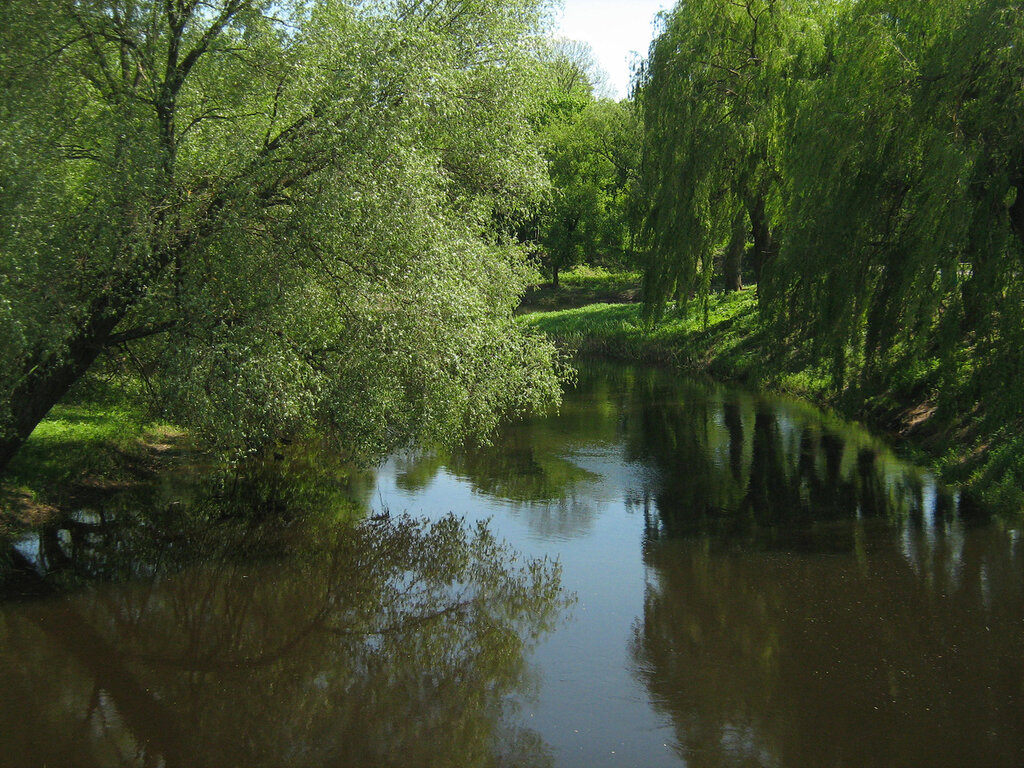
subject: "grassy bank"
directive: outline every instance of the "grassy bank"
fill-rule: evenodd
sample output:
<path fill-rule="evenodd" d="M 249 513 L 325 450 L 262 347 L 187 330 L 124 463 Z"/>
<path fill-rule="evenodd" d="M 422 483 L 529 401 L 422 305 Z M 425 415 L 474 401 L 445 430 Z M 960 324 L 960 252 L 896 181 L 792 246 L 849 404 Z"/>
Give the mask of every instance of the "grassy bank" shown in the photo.
<path fill-rule="evenodd" d="M 663 365 L 803 396 L 822 404 L 836 400 L 826 371 L 798 351 L 774 348 L 759 315 L 756 290 L 711 294 L 706 301 L 692 304 L 687 312 L 670 313 L 654 326 L 645 321 L 640 300 L 640 273 L 611 271 L 583 266 L 564 273 L 559 289 L 547 284 L 535 288 L 523 301 L 521 321 L 547 334 L 563 348 L 573 353 Z M 593 299 L 580 305 L 582 299 Z"/>
<path fill-rule="evenodd" d="M 149 477 L 181 454 L 187 441 L 183 432 L 171 425 L 150 420 L 143 411 L 128 404 L 115 390 L 79 397 L 74 404 L 60 404 L 38 425 L 10 465 L 0 485 L 0 534 L 22 527 L 43 524 L 58 509 L 67 510 L 95 494 L 129 485 Z"/>
<path fill-rule="evenodd" d="M 665 365 L 722 379 L 739 381 L 756 388 L 787 392 L 832 408 L 847 417 L 861 419 L 899 439 L 916 460 L 932 465 L 944 479 L 969 487 L 977 496 L 1000 510 L 1020 514 L 1024 507 L 1024 437 L 1014 425 L 993 424 L 978 406 L 951 413 L 935 407 L 935 393 L 928 380 L 928 366 L 921 366 L 921 374 L 908 372 L 905 381 L 889 382 L 886 391 L 836 390 L 826 366 L 798 350 L 783 348 L 772 342 L 759 316 L 755 289 L 736 293 L 711 295 L 706 305 L 692 305 L 688 313 L 672 315 L 652 328 L 643 321 L 641 304 L 599 304 L 526 314 L 521 321 L 547 333 L 565 349 L 580 354 Z"/>
<path fill-rule="evenodd" d="M 641 304 L 599 304 L 527 314 L 522 321 L 546 333 L 566 349 L 576 353 L 672 366 L 725 379 L 738 380 L 757 386 L 767 386 L 824 402 L 831 398 L 827 376 L 796 353 L 771 350 L 758 314 L 756 292 L 747 290 L 742 292 L 711 295 L 706 305 L 694 305 L 689 313 L 671 315 L 652 328 L 643 320 Z"/>

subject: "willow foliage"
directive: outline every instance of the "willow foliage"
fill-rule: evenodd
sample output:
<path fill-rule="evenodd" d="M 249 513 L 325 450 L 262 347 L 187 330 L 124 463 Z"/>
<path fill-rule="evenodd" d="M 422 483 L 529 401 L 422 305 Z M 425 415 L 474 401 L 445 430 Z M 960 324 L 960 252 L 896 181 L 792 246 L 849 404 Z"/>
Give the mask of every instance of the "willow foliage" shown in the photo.
<path fill-rule="evenodd" d="M 778 175 L 777 165 L 788 94 L 820 58 L 822 34 L 817 3 L 794 0 L 684 0 L 664 17 L 664 29 L 651 46 L 650 57 L 638 80 L 637 99 L 644 118 L 645 147 L 640 194 L 648 201 L 639 241 L 648 254 L 644 285 L 650 311 L 657 316 L 667 300 L 684 301 L 691 295 L 705 293 L 710 287 L 716 252 L 732 241 L 732 251 L 742 251 L 749 236 L 754 244 L 754 269 L 758 279 L 775 250 L 775 220 L 771 206 Z"/>
<path fill-rule="evenodd" d="M 723 253 L 725 267 L 750 244 L 762 309 L 779 349 L 801 348 L 831 370 L 835 387 L 860 395 L 895 394 L 898 400 L 927 399 L 958 419 L 979 413 L 979 455 L 995 454 L 992 466 L 1017 467 L 1013 485 L 1024 485 L 1019 459 L 1024 407 L 1016 383 L 1024 373 L 1024 26 L 1024 4 L 1019 0 L 851 0 L 847 2 L 683 0 L 668 14 L 637 88 L 645 129 L 643 180 L 649 208 L 640 232 L 650 258 L 645 273 L 649 313 L 656 317 L 666 302 L 707 292 L 716 254 Z"/>
<path fill-rule="evenodd" d="M 773 312 L 781 325 L 832 357 L 837 381 L 843 382 L 862 370 L 869 380 L 881 381 L 928 355 L 941 356 L 946 386 L 953 388 L 964 367 L 974 371 L 983 390 L 1024 369 L 1020 352 L 1024 202 L 1024 6 L 1008 0 L 957 0 L 940 4 L 905 0 L 861 0 L 839 22 L 829 75 L 818 80 L 799 110 L 785 156 L 787 234 L 779 281 L 786 285 Z M 1000 395 L 989 402 L 1007 404 L 1012 399 Z"/>
<path fill-rule="evenodd" d="M 13 0 L 0 13 L 0 468 L 51 405 L 90 369 L 133 370 L 165 412 L 223 443 L 255 445 L 314 422 L 330 427 L 353 456 L 369 457 L 413 439 L 454 438 L 468 429 L 486 430 L 501 413 L 536 408 L 557 399 L 558 383 L 551 346 L 520 331 L 510 317 L 530 269 L 523 252 L 494 222 L 514 219 L 538 204 L 547 181 L 529 122 L 536 91 L 536 49 L 547 9 L 537 0 L 486 1 L 232 0 Z"/>

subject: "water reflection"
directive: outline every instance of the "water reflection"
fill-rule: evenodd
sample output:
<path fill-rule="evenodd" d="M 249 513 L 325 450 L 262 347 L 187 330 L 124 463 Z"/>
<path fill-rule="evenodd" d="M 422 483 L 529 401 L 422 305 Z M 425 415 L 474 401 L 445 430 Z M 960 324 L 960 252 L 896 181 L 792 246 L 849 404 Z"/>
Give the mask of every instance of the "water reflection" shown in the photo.
<path fill-rule="evenodd" d="M 477 493 L 509 505 L 526 516 L 540 537 L 581 537 L 591 529 L 596 502 L 625 497 L 629 506 L 641 508 L 649 520 L 648 537 L 657 538 L 713 534 L 720 545 L 762 548 L 852 551 L 856 546 L 847 528 L 827 523 L 863 519 L 944 518 L 966 512 L 957 494 L 940 487 L 932 477 L 900 461 L 888 446 L 862 429 L 796 401 L 760 396 L 709 382 L 673 377 L 660 371 L 596 364 L 582 368 L 578 390 L 567 397 L 562 412 L 506 426 L 491 445 L 396 459 L 396 486 L 409 493 L 423 492 L 441 472 L 471 485 Z"/>
<path fill-rule="evenodd" d="M 498 499 L 509 508 L 527 516 L 533 530 L 543 538 L 563 539 L 582 536 L 591 528 L 594 513 L 593 496 L 603 481 L 601 473 L 587 466 L 578 453 L 616 444 L 620 418 L 615 403 L 623 394 L 594 382 L 594 391 L 578 391 L 568 398 L 558 413 L 505 425 L 492 444 L 467 446 L 463 449 L 402 457 L 395 460 L 396 486 L 407 492 L 423 491 L 441 472 L 472 486 L 475 492 L 491 499 Z"/>
<path fill-rule="evenodd" d="M 1024 565 L 1016 530 L 990 519 L 926 472 L 903 463 L 886 444 L 862 429 L 799 403 L 649 371 L 596 365 L 581 371 L 579 391 L 567 398 L 565 412 L 541 421 L 512 426 L 489 447 L 433 458 L 428 473 L 414 463 L 422 490 L 438 472 L 453 475 L 485 497 L 509 504 L 543 540 L 595 537 L 591 551 L 608 551 L 597 538 L 597 517 L 629 510 L 642 514 L 642 555 L 646 584 L 631 638 L 632 675 L 648 691 L 650 706 L 670 724 L 675 738 L 656 738 L 646 752 L 653 759 L 662 743 L 675 743 L 675 762 L 701 766 L 991 766 L 1024 764 Z M 581 598 L 596 612 L 610 585 L 593 584 Z M 594 726 L 611 730 L 624 715 L 609 704 L 607 721 Z M 629 570 L 605 563 L 604 578 L 615 583 Z M 568 572 L 594 572 L 569 561 Z M 586 513 L 575 516 L 564 511 L 574 503 Z M 570 753 L 562 751 L 563 764 L 574 765 Z M 609 614 L 623 607 L 608 601 Z"/>
<path fill-rule="evenodd" d="M 789 402 L 759 398 L 696 381 L 674 385 L 652 375 L 623 427 L 628 459 L 650 467 L 639 495 L 646 521 L 643 554 L 648 584 L 632 647 L 634 671 L 650 691 L 654 707 L 672 719 L 681 759 L 700 766 L 906 766 L 1018 765 L 1024 755 L 1024 566 L 1015 531 L 988 520 L 927 474 L 901 463 L 884 444 L 861 431 Z"/>
<path fill-rule="evenodd" d="M 862 546 L 857 558 L 805 553 L 781 558 L 770 553 L 719 553 L 708 539 L 654 541 L 644 551 L 650 580 L 633 647 L 636 674 L 647 683 L 656 706 L 672 718 L 683 758 L 703 766 L 795 766 L 1018 765 L 1024 752 L 1024 737 L 1020 730 L 1024 681 L 1024 565 L 1010 533 L 996 526 L 965 530 L 955 522 L 923 528 L 909 522 L 900 536 L 876 522 L 862 521 L 850 533 Z"/>
<path fill-rule="evenodd" d="M 794 402 L 763 398 L 703 382 L 684 382 L 669 392 L 664 381 L 651 377 L 644 397 L 638 399 L 627 437 L 630 458 L 656 467 L 644 496 L 650 519 L 649 536 L 659 538 L 713 534 L 720 545 L 762 548 L 852 551 L 856 545 L 848 527 L 828 523 L 874 518 L 894 520 L 951 514 L 959 501 L 926 474 L 904 464 L 883 443 L 862 430 Z"/>
<path fill-rule="evenodd" d="M 510 425 L 487 446 L 395 458 L 375 476 L 291 459 L 245 477 L 219 474 L 169 481 L 169 490 L 122 503 L 109 498 L 18 550 L 17 557 L 50 574 L 41 587 L 31 568 L 13 593 L 92 584 L 72 595 L 0 606 L 0 723 L 24 722 L 25 728 L 0 730 L 0 764 L 276 765 L 757 766 L 1020 766 L 1024 757 L 1024 564 L 1018 530 L 972 508 L 967 499 L 905 463 L 864 430 L 792 401 L 626 367 L 586 367 L 560 413 Z M 525 660 L 528 645 L 551 626 L 562 607 L 552 565 L 511 562 L 509 553 L 443 515 L 450 511 L 484 519 L 520 550 L 556 553 L 581 607 Z M 377 519 L 351 533 L 343 518 L 386 504 L 433 515 L 434 527 Z"/>
<path fill-rule="evenodd" d="M 471 528 L 449 516 L 429 523 L 382 516 L 355 526 L 339 519 L 338 507 L 304 506 L 339 497 L 339 484 L 307 484 L 293 466 L 291 473 L 240 480 L 224 476 L 173 515 L 116 514 L 109 507 L 81 516 L 13 555 L 24 566 L 19 584 L 47 597 L 0 604 L 0 763 L 13 765 L 164 766 L 545 765 L 548 751 L 536 734 L 515 724 L 512 711 L 534 688 L 524 652 L 553 624 L 563 605 L 556 565 L 540 560 L 520 562 L 483 527 Z M 93 587 L 63 595 L 54 585 L 88 577 Z M 56 570 L 48 580 L 35 575 L 40 566 Z"/>

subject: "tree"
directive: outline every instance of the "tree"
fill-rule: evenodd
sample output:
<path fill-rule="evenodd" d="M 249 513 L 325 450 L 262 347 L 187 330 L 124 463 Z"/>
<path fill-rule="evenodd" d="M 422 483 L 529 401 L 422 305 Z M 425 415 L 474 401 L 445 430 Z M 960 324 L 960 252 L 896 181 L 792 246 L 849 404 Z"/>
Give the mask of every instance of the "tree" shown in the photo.
<path fill-rule="evenodd" d="M 645 289 L 649 312 L 656 317 L 668 299 L 683 302 L 710 289 L 716 250 L 723 248 L 726 288 L 741 288 L 741 259 L 748 239 L 752 241 L 753 271 L 759 286 L 779 247 L 771 201 L 778 183 L 776 151 L 784 125 L 784 107 L 793 84 L 814 66 L 821 56 L 821 31 L 815 3 L 796 0 L 690 0 L 680 3 L 664 17 L 664 29 L 652 44 L 649 60 L 638 75 L 637 100 L 644 122 L 644 148 L 640 194 L 648 203 L 637 235 L 646 252 Z"/>
<path fill-rule="evenodd" d="M 627 251 L 627 227 L 628 205 L 638 163 L 638 128 L 631 103 L 594 98 L 603 76 L 594 64 L 588 46 L 574 41 L 562 41 L 555 49 L 547 74 L 549 89 L 541 116 L 538 137 L 548 168 L 550 195 L 541 215 L 538 229 L 543 250 L 543 264 L 557 288 L 559 272 L 583 262 L 600 258 L 621 262 Z"/>
<path fill-rule="evenodd" d="M 351 456 L 369 458 L 402 443 L 489 428 L 499 413 L 534 408 L 557 398 L 558 379 L 549 344 L 526 335 L 510 319 L 529 270 L 521 249 L 494 227 L 495 220 L 520 214 L 538 201 L 546 182 L 528 125 L 536 64 L 532 40 L 540 29 L 544 9 L 536 2 L 296 0 L 168 0 L 14 0 L 0 13 L 0 472 L 48 409 L 97 364 L 132 368 L 163 411 L 226 445 L 256 445 L 314 423 L 330 428 Z"/>
<path fill-rule="evenodd" d="M 830 356 L 838 385 L 861 381 L 871 389 L 928 359 L 940 359 L 940 385 L 948 392 L 965 392 L 961 378 L 966 370 L 975 382 L 965 389 L 1004 419 L 1021 418 L 1020 405 L 1002 391 L 1007 378 L 1021 369 L 1021 265 L 1024 254 L 1024 145 L 1019 138 L 1024 130 L 1024 62 L 1018 54 L 1024 39 L 1024 8 L 1009 0 L 926 4 L 895 0 L 862 0 L 840 17 L 830 74 L 815 84 L 795 124 L 785 163 L 791 183 L 786 202 L 786 255 L 780 264 L 780 293 L 772 312 L 782 330 L 811 343 L 821 356 Z"/>
<path fill-rule="evenodd" d="M 546 93 L 538 116 L 537 142 L 545 159 L 550 184 L 548 198 L 535 217 L 535 233 L 539 242 L 542 268 L 551 276 L 553 285 L 558 288 L 560 271 L 570 268 L 581 261 L 586 251 L 593 246 L 593 230 L 589 225 L 598 205 L 597 196 L 590 176 L 582 166 L 586 163 L 586 149 L 581 145 L 576 128 L 584 111 L 593 100 L 596 67 L 589 46 L 581 41 L 559 40 L 549 49 L 545 72 Z"/>
<path fill-rule="evenodd" d="M 632 225 L 638 218 L 640 203 L 638 198 L 642 129 L 636 104 L 630 100 L 613 101 L 609 99 L 601 99 L 590 106 L 584 117 L 593 151 L 600 160 L 603 171 L 603 186 L 606 196 L 606 216 L 601 245 L 602 255 L 621 264 L 634 266 L 635 250 L 632 235 Z"/>

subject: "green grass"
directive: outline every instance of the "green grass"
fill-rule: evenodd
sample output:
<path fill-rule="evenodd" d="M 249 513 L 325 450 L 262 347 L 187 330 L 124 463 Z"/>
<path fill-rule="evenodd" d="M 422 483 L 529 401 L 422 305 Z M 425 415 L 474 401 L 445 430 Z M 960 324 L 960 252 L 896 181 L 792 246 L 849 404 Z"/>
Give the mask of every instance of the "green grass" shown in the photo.
<path fill-rule="evenodd" d="M 560 274 L 560 285 L 556 290 L 551 283 L 538 284 L 528 290 L 521 307 L 521 312 L 549 311 L 567 307 L 577 307 L 589 304 L 634 302 L 638 300 L 642 275 L 638 272 L 609 270 L 601 267 L 581 265 Z"/>
<path fill-rule="evenodd" d="M 152 448 L 164 449 L 181 438 L 183 433 L 169 425 L 153 422 L 139 409 L 133 407 L 112 393 L 106 393 L 102 397 L 82 400 L 72 404 L 58 404 L 36 428 L 8 467 L 0 487 L 0 507 L 16 516 L 38 516 L 39 511 L 66 505 L 83 486 L 106 487 L 133 482 L 153 468 Z"/>
<path fill-rule="evenodd" d="M 656 324 L 646 323 L 640 304 L 597 304 L 525 315 L 521 321 L 547 334 L 564 348 L 577 353 L 666 365 L 804 395 L 823 401 L 829 397 L 829 382 L 823 372 L 792 353 L 772 349 L 758 313 L 756 290 L 748 289 L 741 292 L 711 295 L 706 305 L 693 303 L 687 312 L 671 314 Z"/>
<path fill-rule="evenodd" d="M 641 273 L 637 271 L 628 271 L 610 270 L 598 266 L 580 265 L 560 275 L 560 283 L 567 288 L 579 287 L 594 290 L 621 290 L 639 286 L 641 278 Z"/>

